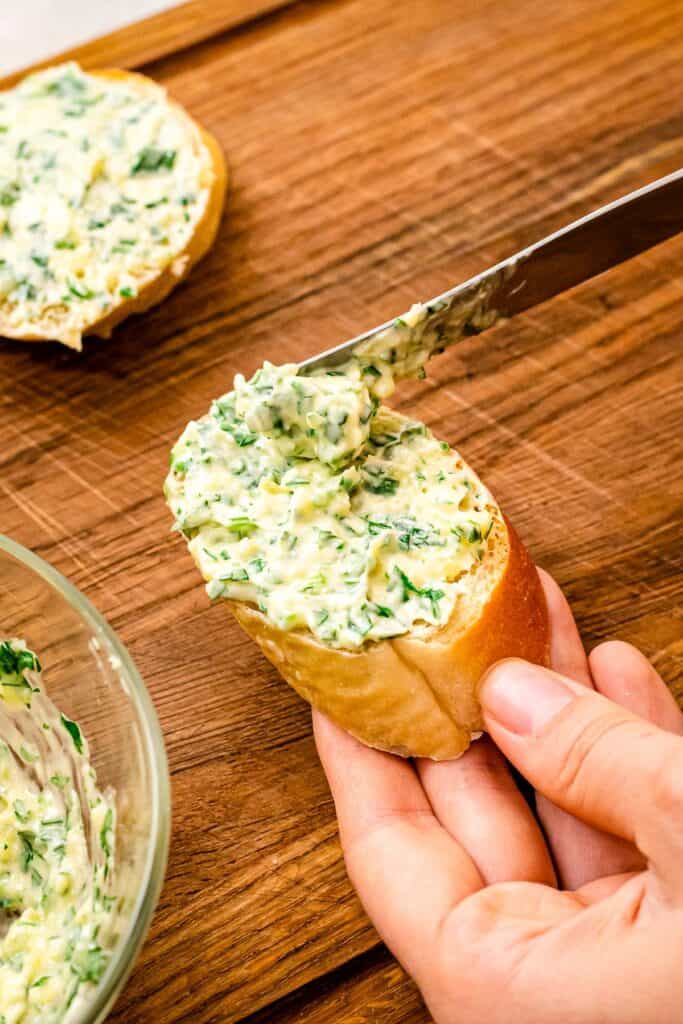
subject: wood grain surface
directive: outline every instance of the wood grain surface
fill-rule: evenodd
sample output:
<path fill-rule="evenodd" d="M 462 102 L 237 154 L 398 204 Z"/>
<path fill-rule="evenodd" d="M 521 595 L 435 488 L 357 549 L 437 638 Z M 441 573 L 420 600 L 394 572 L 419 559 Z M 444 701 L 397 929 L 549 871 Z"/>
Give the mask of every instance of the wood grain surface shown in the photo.
<path fill-rule="evenodd" d="M 0 479 L 2 530 L 50 560 L 94 601 L 128 644 L 156 702 L 168 746 L 174 795 L 172 847 L 167 881 L 149 940 L 113 1019 L 130 1024 L 218 1024 L 237 1020 L 421 1024 L 429 1019 L 415 990 L 379 943 L 346 881 L 330 797 L 312 743 L 308 708 L 289 691 L 220 606 L 210 606 L 182 541 L 175 535 L 161 493 L 170 447 L 187 422 L 230 386 L 235 371 L 251 372 L 264 359 L 297 360 L 406 309 L 596 206 L 683 164 L 681 4 L 671 0 L 568 0 L 564 4 L 451 0 L 341 0 L 292 4 L 232 30 L 220 15 L 241 5 L 216 3 L 209 37 L 200 42 L 177 26 L 172 48 L 140 35 L 125 59 L 160 80 L 224 145 L 234 176 L 229 208 L 213 252 L 164 306 L 119 328 L 110 342 L 90 342 L 81 356 L 56 347 L 0 342 Z M 569 595 L 588 647 L 609 636 L 638 643 L 678 694 L 682 693 L 680 599 L 682 239 L 676 239 L 438 359 L 424 384 L 404 386 L 396 401 L 458 447 L 489 484 L 539 562 L 555 574 Z M 87 47 L 87 63 L 112 64 L 111 48 Z"/>

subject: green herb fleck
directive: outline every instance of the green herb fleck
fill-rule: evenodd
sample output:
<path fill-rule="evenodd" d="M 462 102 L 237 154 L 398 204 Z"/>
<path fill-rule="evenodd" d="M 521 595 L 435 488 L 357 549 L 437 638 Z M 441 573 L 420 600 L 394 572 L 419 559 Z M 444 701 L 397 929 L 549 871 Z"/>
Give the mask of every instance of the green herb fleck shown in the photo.
<path fill-rule="evenodd" d="M 23 872 L 28 872 L 29 867 L 36 857 L 40 856 L 35 847 L 36 836 L 34 832 L 30 831 L 20 831 L 16 832 L 21 842 L 21 864 Z"/>
<path fill-rule="evenodd" d="M 250 535 L 253 531 L 257 529 L 257 524 L 252 520 L 245 516 L 240 516 L 232 519 L 226 526 L 227 530 L 238 535 L 240 539 Z"/>
<path fill-rule="evenodd" d="M 61 718 L 62 724 L 70 735 L 76 749 L 79 754 L 83 754 L 83 740 L 79 726 L 73 721 L 69 719 L 62 713 Z"/>
<path fill-rule="evenodd" d="M 176 151 L 161 149 L 155 146 L 148 146 L 141 150 L 131 168 L 131 174 L 137 174 L 143 172 L 153 172 L 162 169 L 172 169 L 174 165 L 176 157 Z"/>
<path fill-rule="evenodd" d="M 113 812 L 109 807 L 105 815 L 102 827 L 100 831 L 100 844 L 102 849 L 106 856 L 111 856 L 112 852 Z"/>
<path fill-rule="evenodd" d="M 376 614 L 381 617 L 388 618 L 393 617 L 393 612 L 387 607 L 376 604 L 375 603 L 372 607 Z"/>
<path fill-rule="evenodd" d="M 226 573 L 222 573 L 218 578 L 221 582 L 245 582 L 249 581 L 249 576 L 247 570 L 243 568 L 235 568 Z"/>
<path fill-rule="evenodd" d="M 95 293 L 85 286 L 83 286 L 73 282 L 69 282 L 68 286 L 69 292 L 71 295 L 81 300 L 88 300 L 94 298 Z"/>
<path fill-rule="evenodd" d="M 8 207 L 16 203 L 19 198 L 21 190 L 20 186 L 16 183 L 11 183 L 0 190 L 0 206 Z"/>
<path fill-rule="evenodd" d="M 20 823 L 24 824 L 28 822 L 30 816 L 26 807 L 23 801 L 18 799 L 13 802 L 13 808 L 15 816 Z"/>
<path fill-rule="evenodd" d="M 396 571 L 402 584 L 402 597 L 403 601 L 407 601 L 411 593 L 429 600 L 432 608 L 432 614 L 438 618 L 438 603 L 445 595 L 442 590 L 430 588 L 420 588 L 415 585 L 400 567 L 396 566 Z"/>
<path fill-rule="evenodd" d="M 395 478 L 385 474 L 380 470 L 365 466 L 365 473 L 364 488 L 371 493 L 389 495 L 394 495 L 399 487 L 399 480 Z"/>

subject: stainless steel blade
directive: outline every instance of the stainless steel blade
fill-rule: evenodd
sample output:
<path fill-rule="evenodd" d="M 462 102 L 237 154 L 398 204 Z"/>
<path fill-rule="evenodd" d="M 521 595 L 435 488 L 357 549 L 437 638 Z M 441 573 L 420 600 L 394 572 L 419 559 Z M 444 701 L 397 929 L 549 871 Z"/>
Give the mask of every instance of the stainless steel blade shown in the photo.
<path fill-rule="evenodd" d="M 305 374 L 315 369 L 338 366 L 354 355 L 362 356 L 387 351 L 400 368 L 396 376 L 412 376 L 426 360 L 467 334 L 480 332 L 503 318 L 511 317 L 611 268 L 683 230 L 683 168 L 583 217 L 476 276 L 422 305 L 418 316 L 414 310 L 303 362 L 300 369 Z"/>

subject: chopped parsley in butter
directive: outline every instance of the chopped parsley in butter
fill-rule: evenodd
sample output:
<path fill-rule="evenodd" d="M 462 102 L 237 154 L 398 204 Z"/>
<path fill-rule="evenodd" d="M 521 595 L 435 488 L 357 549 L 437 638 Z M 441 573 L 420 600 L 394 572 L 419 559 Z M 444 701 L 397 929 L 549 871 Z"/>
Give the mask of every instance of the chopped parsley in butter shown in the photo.
<path fill-rule="evenodd" d="M 236 375 L 233 391 L 216 400 L 207 416 L 189 424 L 173 449 L 165 496 L 207 583 L 208 596 L 254 603 L 279 629 L 308 629 L 324 644 L 352 650 L 365 643 L 446 624 L 460 593 L 467 589 L 466 576 L 484 556 L 496 509 L 489 494 L 444 442 L 437 441 L 425 426 L 382 405 L 380 400 L 393 390 L 392 346 L 377 354 L 360 356 L 335 369 L 317 369 L 306 375 L 297 365 L 265 365 L 248 381 Z M 420 307 L 412 315 L 419 326 Z"/>
<path fill-rule="evenodd" d="M 93 76 L 72 62 L 30 75 L 12 90 L 0 93 L 0 298 L 3 329 L 15 333 L 48 328 L 52 322 L 67 322 L 65 341 L 78 346 L 82 332 L 121 303 L 136 297 L 145 284 L 178 259 L 173 271 L 182 272 L 183 252 L 206 208 L 213 176 L 211 158 L 199 129 L 181 109 L 169 103 L 164 90 L 147 81 L 142 88 L 134 79 Z"/>
<path fill-rule="evenodd" d="M 111 795 L 100 793 L 90 761 L 87 742 L 78 725 L 56 709 L 42 689 L 40 661 L 20 640 L 0 641 L 0 1021 L 4 1024 L 56 1024 L 78 1014 L 106 967 L 115 937 L 113 930 L 115 900 L 111 890 L 115 837 L 115 813 Z"/>

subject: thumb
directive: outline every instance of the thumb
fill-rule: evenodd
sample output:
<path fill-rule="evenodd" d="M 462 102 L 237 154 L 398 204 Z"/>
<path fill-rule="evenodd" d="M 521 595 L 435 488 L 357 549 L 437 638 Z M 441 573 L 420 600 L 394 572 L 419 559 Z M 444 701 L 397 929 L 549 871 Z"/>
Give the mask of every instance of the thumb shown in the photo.
<path fill-rule="evenodd" d="M 479 692 L 487 728 L 499 748 L 536 789 L 566 811 L 596 827 L 634 843 L 660 873 L 682 886 L 680 868 L 683 846 L 683 740 L 634 715 L 608 699 L 567 678 L 527 662 L 513 659 L 496 664 L 482 680 Z"/>

